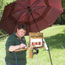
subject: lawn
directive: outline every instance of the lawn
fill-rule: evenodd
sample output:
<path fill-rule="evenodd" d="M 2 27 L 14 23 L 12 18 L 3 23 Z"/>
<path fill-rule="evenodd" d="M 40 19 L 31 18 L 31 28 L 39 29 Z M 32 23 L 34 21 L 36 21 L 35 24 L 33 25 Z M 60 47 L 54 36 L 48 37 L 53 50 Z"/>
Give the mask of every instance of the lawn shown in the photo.
<path fill-rule="evenodd" d="M 65 65 L 65 26 L 63 25 L 55 25 L 53 26 L 41 31 L 42 34 L 43 32 L 43 36 L 45 39 L 50 48 L 51 55 L 52 59 L 53 65 Z M 51 65 L 50 62 L 48 51 L 46 51 L 44 47 L 40 49 L 39 48 L 38 61 L 39 65 Z M 5 54 L 5 44 L 7 37 L 5 38 L 1 38 L 0 41 L 0 65 L 5 65 L 5 60 L 4 62 Z M 30 59 L 29 56 L 29 51 L 27 51 L 27 63 L 28 61 L 27 65 L 36 65 L 36 55 L 34 55 L 33 59 Z M 29 37 L 26 36 L 27 44 L 29 41 Z"/>

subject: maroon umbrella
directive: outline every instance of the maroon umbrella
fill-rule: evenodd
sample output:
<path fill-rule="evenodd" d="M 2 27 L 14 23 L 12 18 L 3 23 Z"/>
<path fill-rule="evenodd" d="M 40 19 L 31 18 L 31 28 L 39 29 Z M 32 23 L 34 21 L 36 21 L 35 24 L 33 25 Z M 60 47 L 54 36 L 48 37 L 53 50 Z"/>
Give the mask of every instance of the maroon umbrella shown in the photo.
<path fill-rule="evenodd" d="M 61 0 L 53 0 L 55 1 L 51 0 L 20 0 L 16 1 L 10 4 L 5 7 L 1 22 L 0 23 L 0 28 L 4 30 L 10 34 L 16 29 L 18 23 L 23 23 L 27 25 L 27 33 L 32 32 L 37 32 L 46 28 L 53 24 L 55 21 L 60 15 L 63 11 L 61 4 Z"/>
<path fill-rule="evenodd" d="M 25 23 L 27 26 L 29 32 L 37 32 L 46 28 L 53 24 L 63 11 L 61 4 L 61 0 L 53 0 L 55 1 L 51 0 L 18 0 L 16 3 L 15 7 L 13 11 L 12 16 L 20 23 Z"/>

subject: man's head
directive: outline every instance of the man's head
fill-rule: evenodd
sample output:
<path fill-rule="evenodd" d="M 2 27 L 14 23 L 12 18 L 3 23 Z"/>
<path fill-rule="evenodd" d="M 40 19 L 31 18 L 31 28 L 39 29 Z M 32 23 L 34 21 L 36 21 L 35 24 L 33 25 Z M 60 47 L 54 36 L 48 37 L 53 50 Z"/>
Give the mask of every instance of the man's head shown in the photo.
<path fill-rule="evenodd" d="M 22 24 L 18 24 L 20 25 L 17 25 L 17 29 L 16 33 L 19 37 L 23 37 L 26 33 L 26 25 Z"/>

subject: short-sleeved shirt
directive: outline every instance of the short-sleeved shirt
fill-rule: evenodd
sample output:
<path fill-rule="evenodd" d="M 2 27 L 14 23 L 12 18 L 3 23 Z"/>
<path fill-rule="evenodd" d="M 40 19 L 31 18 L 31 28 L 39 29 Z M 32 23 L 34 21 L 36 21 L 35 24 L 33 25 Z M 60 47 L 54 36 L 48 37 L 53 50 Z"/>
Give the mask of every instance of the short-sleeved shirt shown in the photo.
<path fill-rule="evenodd" d="M 9 36 L 6 42 L 6 46 L 5 44 L 6 50 L 6 54 L 5 61 L 9 62 L 10 64 L 14 64 L 15 65 L 16 63 L 16 56 L 17 56 L 17 61 L 18 65 L 22 64 L 26 64 L 27 63 L 26 60 L 26 51 L 14 52 L 9 52 L 8 50 L 11 45 L 15 45 L 13 46 L 18 45 L 20 45 L 22 43 L 26 44 L 26 41 L 24 37 L 21 38 L 21 40 L 17 37 L 15 33 L 13 33 L 13 34 Z M 15 55 L 15 54 L 16 54 L 16 55 Z"/>

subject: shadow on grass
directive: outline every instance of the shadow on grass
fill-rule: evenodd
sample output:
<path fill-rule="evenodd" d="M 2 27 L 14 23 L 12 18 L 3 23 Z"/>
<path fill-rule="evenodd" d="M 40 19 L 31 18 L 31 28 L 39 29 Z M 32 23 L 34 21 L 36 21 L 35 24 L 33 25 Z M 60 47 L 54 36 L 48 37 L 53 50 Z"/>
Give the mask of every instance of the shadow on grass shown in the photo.
<path fill-rule="evenodd" d="M 61 49 L 59 48 L 64 49 L 65 47 L 65 31 L 64 29 L 64 33 L 62 33 L 49 37 L 45 38 L 47 43 L 50 47 L 51 48 L 56 48 Z"/>

